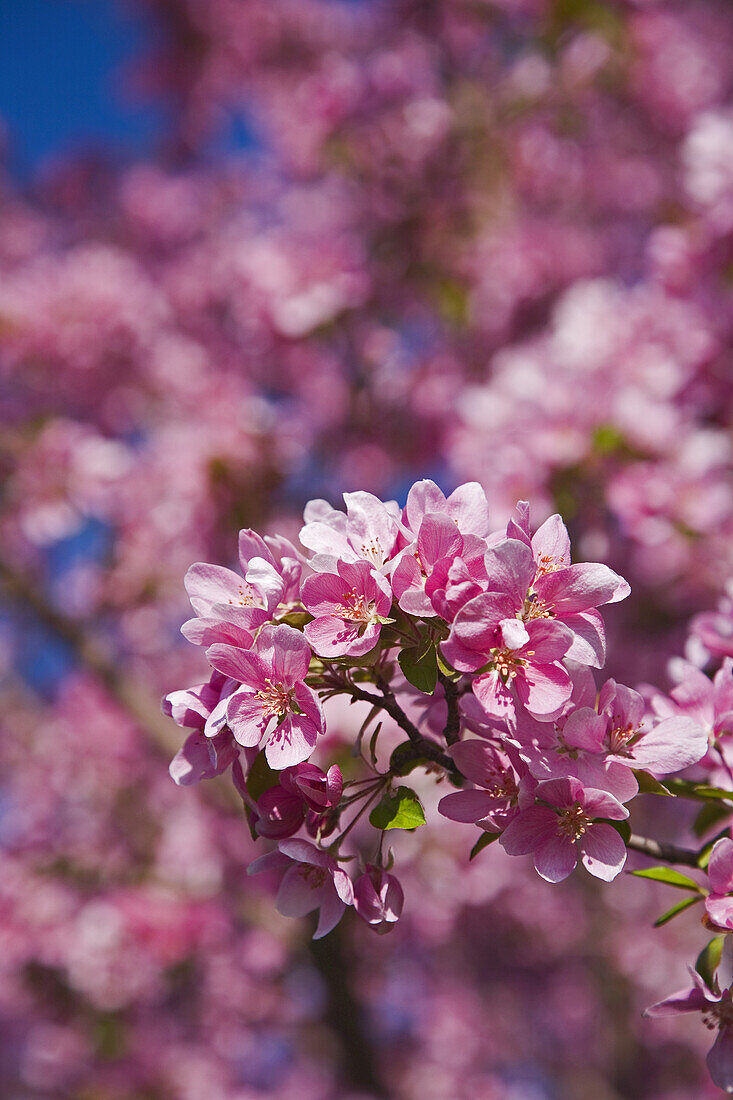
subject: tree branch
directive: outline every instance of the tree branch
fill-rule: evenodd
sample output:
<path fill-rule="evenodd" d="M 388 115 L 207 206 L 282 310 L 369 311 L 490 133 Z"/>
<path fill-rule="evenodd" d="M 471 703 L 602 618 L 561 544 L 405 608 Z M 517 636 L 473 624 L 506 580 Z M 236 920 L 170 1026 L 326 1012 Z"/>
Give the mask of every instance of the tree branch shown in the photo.
<path fill-rule="evenodd" d="M 681 864 L 698 868 L 699 852 L 670 844 L 656 841 L 652 839 L 632 834 L 627 844 L 628 848 L 639 852 L 651 858 L 663 861 L 663 862 Z"/>
<path fill-rule="evenodd" d="M 450 746 L 459 740 L 460 722 L 460 715 L 458 707 L 459 691 L 456 683 L 439 671 L 438 677 L 444 689 L 448 710 L 448 715 L 444 731 L 446 741 Z"/>

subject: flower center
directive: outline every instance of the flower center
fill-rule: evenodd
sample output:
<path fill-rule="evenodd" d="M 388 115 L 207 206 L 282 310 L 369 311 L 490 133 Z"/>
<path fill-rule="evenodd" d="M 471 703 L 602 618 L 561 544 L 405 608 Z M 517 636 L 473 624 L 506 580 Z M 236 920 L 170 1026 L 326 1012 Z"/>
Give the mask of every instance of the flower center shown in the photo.
<path fill-rule="evenodd" d="M 558 811 L 557 832 L 559 836 L 568 838 L 572 840 L 577 840 L 584 834 L 591 823 L 591 819 L 586 814 L 583 808 L 577 802 L 570 806 Z"/>
<path fill-rule="evenodd" d="M 520 668 L 527 664 L 524 660 L 515 656 L 514 651 L 510 650 L 505 647 L 500 647 L 492 650 L 492 668 L 498 673 L 505 684 L 510 683 L 516 676 Z"/>
<path fill-rule="evenodd" d="M 323 886 L 327 878 L 327 872 L 322 868 L 307 864 L 302 864 L 299 870 L 300 875 L 305 881 L 311 889 L 317 889 Z"/>
<path fill-rule="evenodd" d="M 508 771 L 494 773 L 486 787 L 487 792 L 494 798 L 498 800 L 505 800 L 512 802 L 516 799 L 518 792 L 517 784 L 512 773 Z"/>
<path fill-rule="evenodd" d="M 707 1005 L 702 1018 L 706 1027 L 711 1030 L 733 1025 L 733 1005 L 729 991 L 721 1002 Z"/>
<path fill-rule="evenodd" d="M 361 546 L 360 551 L 363 556 L 371 560 L 375 565 L 380 566 L 383 564 L 385 555 L 381 545 L 379 537 L 375 536 L 372 540 L 364 542 Z"/>
<path fill-rule="evenodd" d="M 620 724 L 621 720 L 617 715 L 612 718 L 613 725 L 607 736 L 609 751 L 613 753 L 630 756 L 630 746 L 633 741 L 637 739 L 641 732 L 640 727 L 635 727 L 630 723 L 623 725 Z"/>
<path fill-rule="evenodd" d="M 282 684 L 275 684 L 268 678 L 266 681 L 267 687 L 258 691 L 255 696 L 262 704 L 263 715 L 266 719 L 283 716 L 291 709 L 292 701 L 292 690 L 286 690 Z"/>
<path fill-rule="evenodd" d="M 547 603 L 534 594 L 530 594 L 526 599 L 524 613 L 523 617 L 525 621 L 531 621 L 541 619 L 554 618 L 554 605 Z"/>
<path fill-rule="evenodd" d="M 236 603 L 240 606 L 248 607 L 254 605 L 261 606 L 252 587 L 247 581 L 238 585 L 239 599 L 228 599 L 228 604 L 232 605 Z"/>
<path fill-rule="evenodd" d="M 374 601 L 368 601 L 364 594 L 358 593 L 356 589 L 352 589 L 344 593 L 341 604 L 335 606 L 335 612 L 340 618 L 363 622 L 373 621 L 375 609 Z"/>
<path fill-rule="evenodd" d="M 551 555 L 541 555 L 537 564 L 537 568 L 536 573 L 537 577 L 542 577 L 557 570 L 564 567 L 564 558 Z"/>

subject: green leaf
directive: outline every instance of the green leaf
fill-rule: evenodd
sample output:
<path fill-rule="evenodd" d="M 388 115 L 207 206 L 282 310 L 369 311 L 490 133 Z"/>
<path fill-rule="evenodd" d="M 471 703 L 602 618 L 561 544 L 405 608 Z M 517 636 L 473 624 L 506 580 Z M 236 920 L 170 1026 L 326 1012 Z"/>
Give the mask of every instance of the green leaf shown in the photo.
<path fill-rule="evenodd" d="M 700 894 L 700 886 L 692 879 L 670 868 L 663 866 L 656 866 L 630 872 L 635 876 L 649 879 L 667 884 L 679 888 L 692 890 Z"/>
<path fill-rule="evenodd" d="M 416 793 L 408 787 L 400 786 L 393 792 L 387 791 L 371 812 L 369 818 L 371 824 L 378 829 L 387 830 L 396 828 L 410 830 L 414 829 L 425 823 L 425 817 L 423 807 Z"/>
<path fill-rule="evenodd" d="M 263 750 L 257 756 L 249 771 L 246 781 L 247 789 L 254 800 L 258 800 L 265 791 L 276 785 L 279 781 L 280 773 L 272 769 L 268 764 Z"/>
<path fill-rule="evenodd" d="M 697 864 L 700 869 L 706 870 L 708 866 L 713 847 L 718 840 L 729 837 L 729 828 L 727 827 L 721 831 L 706 842 L 701 851 L 698 858 Z"/>
<path fill-rule="evenodd" d="M 671 792 L 680 796 L 700 800 L 711 799 L 733 801 L 733 792 L 722 788 L 698 784 L 682 779 L 674 778 L 664 781 L 663 785 Z"/>
<path fill-rule="evenodd" d="M 633 773 L 637 780 L 639 787 L 639 793 L 649 793 L 664 796 L 674 796 L 673 792 L 669 790 L 660 782 L 647 772 L 633 769 Z"/>
<path fill-rule="evenodd" d="M 373 766 L 376 766 L 376 746 L 378 737 L 382 727 L 382 723 L 381 722 L 377 724 L 370 740 L 369 747 L 369 754 L 370 760 Z"/>
<path fill-rule="evenodd" d="M 469 856 L 469 860 L 473 860 L 483 849 L 498 840 L 500 835 L 499 833 L 484 832 L 483 834 L 472 848 Z"/>
<path fill-rule="evenodd" d="M 710 989 L 714 989 L 715 973 L 720 963 L 725 937 L 721 935 L 713 938 L 700 953 L 695 964 L 695 969 Z"/>
<path fill-rule="evenodd" d="M 725 820 L 730 818 L 731 814 L 730 807 L 725 806 L 715 802 L 711 801 L 703 805 L 696 817 L 693 826 L 693 830 L 696 836 L 700 838 L 704 836 L 708 831 Z"/>
<path fill-rule="evenodd" d="M 612 826 L 620 835 L 627 845 L 631 836 L 631 830 L 629 822 L 627 819 L 618 820 L 614 819 L 598 819 Z"/>
<path fill-rule="evenodd" d="M 678 914 L 698 902 L 702 898 L 696 897 L 691 898 L 686 898 L 674 905 L 654 922 L 654 927 L 660 927 L 665 924 Z"/>
<path fill-rule="evenodd" d="M 403 649 L 398 656 L 398 660 L 403 673 L 408 682 L 425 694 L 433 694 L 437 683 L 438 673 L 438 665 L 435 644 L 430 638 L 420 646 Z"/>

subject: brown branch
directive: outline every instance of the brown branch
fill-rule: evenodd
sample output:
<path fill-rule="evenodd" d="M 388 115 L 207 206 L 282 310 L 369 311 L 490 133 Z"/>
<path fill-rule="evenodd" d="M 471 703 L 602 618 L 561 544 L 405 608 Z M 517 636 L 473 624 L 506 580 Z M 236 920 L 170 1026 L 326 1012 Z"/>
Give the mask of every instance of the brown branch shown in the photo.
<path fill-rule="evenodd" d="M 448 715 L 444 731 L 444 735 L 448 745 L 452 745 L 459 740 L 460 724 L 460 715 L 458 707 L 459 693 L 457 684 L 439 671 L 438 677 L 444 689 L 448 710 Z"/>
<path fill-rule="evenodd" d="M 381 697 L 351 685 L 344 683 L 339 688 L 356 700 L 368 702 L 374 707 L 384 710 L 409 737 L 412 752 L 400 758 L 400 762 L 405 764 L 412 760 L 427 760 L 444 768 L 457 782 L 462 782 L 462 778 L 458 772 L 452 758 L 442 751 L 439 745 L 423 736 L 398 704 L 389 689 L 381 688 L 386 693 Z M 397 752 L 403 746 L 398 746 Z"/>
<path fill-rule="evenodd" d="M 699 852 L 667 843 L 659 842 L 652 839 L 632 834 L 627 843 L 628 848 L 639 852 L 653 859 L 668 863 L 681 864 L 697 868 L 700 856 Z"/>

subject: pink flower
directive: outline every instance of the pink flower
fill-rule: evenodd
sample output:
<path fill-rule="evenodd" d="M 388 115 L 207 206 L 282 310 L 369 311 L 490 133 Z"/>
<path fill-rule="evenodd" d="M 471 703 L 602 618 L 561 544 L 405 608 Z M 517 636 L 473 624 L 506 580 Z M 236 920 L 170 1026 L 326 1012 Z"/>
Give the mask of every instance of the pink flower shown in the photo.
<path fill-rule="evenodd" d="M 262 794 L 253 809 L 255 830 L 259 835 L 270 838 L 281 838 L 294 835 L 308 818 L 309 830 L 315 835 L 327 811 L 337 806 L 340 801 L 343 789 L 343 781 L 340 769 L 334 764 L 326 774 L 315 765 L 306 762 L 281 770 L 278 782 Z"/>
<path fill-rule="evenodd" d="M 484 539 L 490 534 L 489 511 L 484 488 L 477 482 L 465 483 L 454 490 L 448 498 L 432 480 L 425 479 L 414 483 L 408 494 L 402 520 L 404 528 L 415 536 L 418 532 L 425 516 L 438 514 L 448 517 L 454 524 L 462 535 L 474 535 Z"/>
<path fill-rule="evenodd" d="M 252 635 L 257 628 L 271 618 L 285 591 L 285 583 L 272 563 L 261 557 L 254 557 L 247 563 L 244 578 L 225 567 L 198 562 L 191 566 L 186 575 L 184 582 L 197 617 L 185 623 L 180 630 L 191 643 L 208 646 L 217 642 L 248 648 L 252 642 Z"/>
<path fill-rule="evenodd" d="M 540 876 L 551 882 L 558 882 L 569 876 L 576 867 L 579 853 L 586 869 L 594 876 L 611 882 L 623 868 L 626 857 L 626 848 L 620 835 L 612 825 L 595 820 L 599 818 L 622 820 L 628 817 L 628 810 L 607 792 L 584 787 L 577 779 L 567 778 L 542 782 L 534 793 L 538 804 L 522 811 L 508 824 L 499 841 L 510 856 L 534 853 L 534 865 Z"/>
<path fill-rule="evenodd" d="M 398 533 L 399 508 L 395 502 L 384 503 L 368 492 L 343 493 L 346 506 L 346 514 L 331 507 L 325 500 L 309 501 L 304 514 L 305 524 L 300 533 L 300 542 L 316 554 L 308 563 L 316 571 L 336 572 L 338 560 L 349 562 L 366 561 L 375 569 L 381 570 L 391 557 L 395 549 Z"/>
<path fill-rule="evenodd" d="M 725 1092 L 733 1092 L 733 990 L 730 988 L 715 992 L 708 987 L 696 971 L 692 970 L 693 988 L 679 990 L 666 999 L 651 1006 L 645 1010 L 644 1015 L 653 1018 L 672 1016 L 681 1013 L 700 1011 L 703 1015 L 703 1022 L 711 1029 L 718 1028 L 718 1034 L 706 1060 L 709 1072 L 714 1083 Z"/>
<path fill-rule="evenodd" d="M 208 682 L 189 689 L 172 692 L 164 698 L 162 707 L 164 714 L 170 716 L 181 726 L 194 730 L 171 762 L 168 771 L 177 785 L 189 786 L 222 773 L 238 758 L 239 750 L 229 730 L 213 731 L 208 737 L 205 732 L 210 717 L 222 700 L 226 700 L 236 686 L 235 682 L 215 670 Z"/>
<path fill-rule="evenodd" d="M 478 562 L 481 573 L 485 576 L 483 563 L 486 547 L 484 540 L 472 535 L 463 536 L 452 519 L 445 515 L 430 514 L 423 517 L 416 540 L 403 549 L 395 566 L 392 579 L 393 589 L 401 609 L 412 615 L 433 617 L 436 609 L 428 591 L 428 586 L 437 568 L 444 590 L 451 566 L 460 558 L 466 558 L 469 563 Z"/>
<path fill-rule="evenodd" d="M 280 769 L 300 763 L 308 757 L 315 747 L 317 736 L 325 731 L 325 724 L 318 696 L 303 682 L 308 672 L 311 656 L 310 647 L 300 632 L 286 625 L 262 627 L 251 651 L 216 643 L 207 650 L 207 656 L 215 668 L 242 684 L 229 698 L 226 708 L 226 721 L 239 744 L 252 748 L 266 738 L 265 754 L 270 767 Z"/>
<path fill-rule="evenodd" d="M 531 792 L 536 783 L 521 780 L 509 757 L 485 742 L 474 740 L 466 740 L 455 744 L 448 749 L 460 772 L 475 785 L 475 789 L 463 789 L 444 796 L 439 802 L 438 809 L 443 816 L 455 821 L 477 824 L 486 831 L 497 832 L 504 828 L 517 812 L 520 805 L 532 805 L 535 801 Z"/>
<path fill-rule="evenodd" d="M 707 750 L 708 742 L 706 730 L 693 718 L 685 716 L 669 717 L 654 725 L 649 722 L 643 697 L 633 690 L 610 679 L 602 686 L 598 700 L 598 720 L 588 714 L 588 721 L 594 723 L 595 736 L 600 736 L 608 754 L 608 759 L 657 774 L 665 774 L 681 770 L 700 760 Z M 580 727 L 585 718 L 579 715 L 574 721 Z"/>
<path fill-rule="evenodd" d="M 283 872 L 275 906 L 284 917 L 300 917 L 319 909 L 319 920 L 313 939 L 322 938 L 336 926 L 347 906 L 354 904 L 354 892 L 350 878 L 326 852 L 305 840 L 295 838 L 280 841 L 277 850 L 261 856 L 248 866 L 248 875 L 266 871 Z"/>
<path fill-rule="evenodd" d="M 384 577 L 376 573 L 365 560 L 352 563 L 340 561 L 336 565 L 337 573 L 321 572 L 308 577 L 303 583 L 301 596 L 304 607 L 316 618 L 304 628 L 305 636 L 316 653 L 323 657 L 362 656 L 375 646 L 381 631 L 381 626 L 388 618 L 392 603 L 391 587 Z"/>
<path fill-rule="evenodd" d="M 390 932 L 401 915 L 404 903 L 404 896 L 402 888 L 397 878 L 380 867 L 368 864 L 365 872 L 354 883 L 354 906 L 359 916 L 369 924 L 378 934 Z"/>
<path fill-rule="evenodd" d="M 618 602 L 629 595 L 630 587 L 624 579 L 602 563 L 580 563 L 572 566 L 569 534 L 559 514 L 552 515 L 530 537 L 529 504 L 520 501 L 517 507 L 517 519 L 509 522 L 507 537 L 523 542 L 531 552 L 534 565 L 534 575 L 527 596 L 527 606 L 524 617 L 552 617 L 560 619 L 573 631 L 575 638 L 567 655 L 569 659 L 601 668 L 605 662 L 605 629 L 602 618 L 596 609 L 599 605 Z"/>
<path fill-rule="evenodd" d="M 725 595 L 720 599 L 718 606 L 715 610 L 700 613 L 693 618 L 690 629 L 693 638 L 701 644 L 706 655 L 733 657 L 733 578 L 726 585 Z"/>
<path fill-rule="evenodd" d="M 728 931 L 733 931 L 733 891 L 733 840 L 725 837 L 716 842 L 712 849 L 708 866 L 708 873 L 711 889 L 710 895 L 705 899 L 705 906 L 708 916 L 715 925 Z"/>
<path fill-rule="evenodd" d="M 572 642 L 572 633 L 560 623 L 540 620 L 523 623 L 514 613 L 515 602 L 507 592 L 487 592 L 473 599 L 462 608 L 455 620 L 448 639 L 441 645 L 443 657 L 460 672 L 481 672 L 473 682 L 473 693 L 489 715 L 499 720 L 515 722 L 517 699 L 531 714 L 549 719 L 560 712 L 571 696 L 572 684 L 568 672 L 560 662 Z"/>

